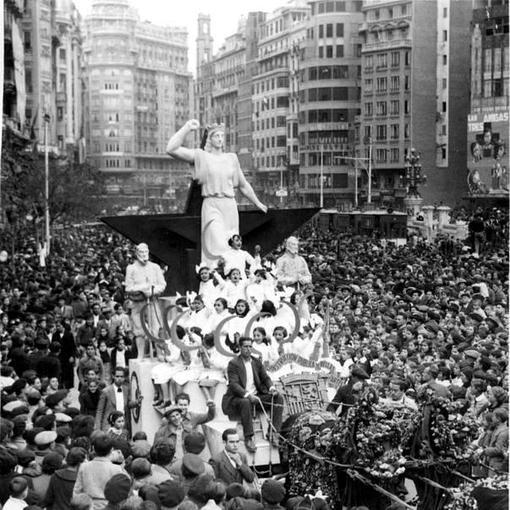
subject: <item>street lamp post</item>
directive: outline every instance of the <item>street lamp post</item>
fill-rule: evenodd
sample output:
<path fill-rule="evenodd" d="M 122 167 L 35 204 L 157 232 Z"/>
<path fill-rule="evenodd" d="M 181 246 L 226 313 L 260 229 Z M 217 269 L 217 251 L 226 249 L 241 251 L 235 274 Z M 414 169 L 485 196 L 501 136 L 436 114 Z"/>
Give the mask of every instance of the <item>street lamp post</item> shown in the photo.
<path fill-rule="evenodd" d="M 414 148 L 411 148 L 408 152 L 405 158 L 405 168 L 402 170 L 401 177 L 402 184 L 406 187 L 406 197 L 404 201 L 409 216 L 415 217 L 421 209 L 421 205 L 423 200 L 418 190 L 417 186 L 426 182 L 426 176 L 422 174 L 422 166 L 420 162 L 421 156 L 419 152 Z"/>
<path fill-rule="evenodd" d="M 320 208 L 324 208 L 324 192 L 323 173 L 323 153 L 324 147 L 322 143 L 321 142 L 320 161 Z"/>
<path fill-rule="evenodd" d="M 44 142 L 45 146 L 44 150 L 45 172 L 45 239 L 45 254 L 48 255 L 50 251 L 50 221 L 49 198 L 49 157 L 48 134 L 48 128 L 50 120 L 50 115 L 46 113 L 44 115 Z"/>

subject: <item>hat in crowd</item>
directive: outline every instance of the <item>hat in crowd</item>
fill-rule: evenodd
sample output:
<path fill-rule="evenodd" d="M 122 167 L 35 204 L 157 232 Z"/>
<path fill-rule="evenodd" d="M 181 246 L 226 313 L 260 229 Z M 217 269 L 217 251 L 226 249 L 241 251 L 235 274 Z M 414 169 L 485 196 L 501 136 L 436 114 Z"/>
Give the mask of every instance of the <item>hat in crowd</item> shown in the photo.
<path fill-rule="evenodd" d="M 47 406 L 51 408 L 56 406 L 60 402 L 66 398 L 68 393 L 67 390 L 59 390 L 54 393 L 47 396 L 45 402 Z"/>
<path fill-rule="evenodd" d="M 131 480 L 129 476 L 121 473 L 115 475 L 105 484 L 104 492 L 105 498 L 109 503 L 116 504 L 128 498 L 131 491 Z"/>
<path fill-rule="evenodd" d="M 285 489 L 281 483 L 277 481 L 272 479 L 268 479 L 262 484 L 261 491 L 262 499 L 266 502 L 270 504 L 278 504 L 282 502 L 285 497 Z"/>
<path fill-rule="evenodd" d="M 246 493 L 246 491 L 243 485 L 239 483 L 233 483 L 229 484 L 226 488 L 226 499 L 228 500 L 232 499 L 236 497 L 243 497 Z"/>
<path fill-rule="evenodd" d="M 163 482 L 158 485 L 158 494 L 162 507 L 170 508 L 177 507 L 184 499 L 186 494 L 182 482 L 173 479 L 171 480 L 167 480 Z"/>
<path fill-rule="evenodd" d="M 146 440 L 135 440 L 131 446 L 131 453 L 134 458 L 144 458 L 149 456 L 151 447 L 150 443 Z"/>
<path fill-rule="evenodd" d="M 264 510 L 264 505 L 259 501 L 258 500 L 249 498 L 250 499 L 244 499 L 242 502 L 242 510 Z"/>
<path fill-rule="evenodd" d="M 185 437 L 183 442 L 185 451 L 190 453 L 194 453 L 198 454 L 204 450 L 206 442 L 205 437 L 202 433 L 198 432 L 191 432 Z"/>
<path fill-rule="evenodd" d="M 29 405 L 35 405 L 40 401 L 42 397 L 41 394 L 37 389 L 33 388 L 29 388 L 26 393 L 26 395 L 27 401 Z"/>
<path fill-rule="evenodd" d="M 18 464 L 23 467 L 27 467 L 31 462 L 35 460 L 35 453 L 31 450 L 27 448 L 26 448 L 22 450 L 18 450 L 16 453 L 18 461 Z"/>
<path fill-rule="evenodd" d="M 37 434 L 45 430 L 40 427 L 35 427 L 29 430 L 28 430 L 24 433 L 24 437 L 28 444 L 30 445 L 35 444 L 35 438 Z"/>
<path fill-rule="evenodd" d="M 53 442 L 54 442 L 58 434 L 54 431 L 47 431 L 45 430 L 40 432 L 35 436 L 34 441 L 37 446 L 44 446 L 49 445 Z"/>
<path fill-rule="evenodd" d="M 54 471 L 61 468 L 64 460 L 63 456 L 56 452 L 51 452 L 45 455 L 43 459 L 42 464 L 43 471 L 50 470 Z"/>
<path fill-rule="evenodd" d="M 85 461 L 86 457 L 86 452 L 84 448 L 78 447 L 72 447 L 69 451 L 67 455 L 66 460 L 67 465 L 72 466 L 76 466 L 80 464 Z"/>
<path fill-rule="evenodd" d="M 186 470 L 188 472 L 196 476 L 201 475 L 205 470 L 204 463 L 200 456 L 192 453 L 187 453 L 183 455 L 182 462 L 182 471 Z"/>
<path fill-rule="evenodd" d="M 365 370 L 361 367 L 357 365 L 356 365 L 352 367 L 351 372 L 352 377 L 356 377 L 364 380 L 369 379 L 369 376 Z"/>
<path fill-rule="evenodd" d="M 60 412 L 56 413 L 55 414 L 56 422 L 59 423 L 68 423 L 72 421 L 72 418 L 68 414 Z"/>
<path fill-rule="evenodd" d="M 23 401 L 19 400 L 13 400 L 11 401 L 6 403 L 2 408 L 5 413 L 11 413 L 12 416 L 13 411 L 20 407 L 26 407 L 26 405 Z"/>
<path fill-rule="evenodd" d="M 469 349 L 464 352 L 465 356 L 465 357 L 469 357 L 476 360 L 480 357 L 480 353 L 477 351 L 473 349 Z"/>
<path fill-rule="evenodd" d="M 149 475 L 151 472 L 151 463 L 145 458 L 135 458 L 131 464 L 131 471 L 134 477 L 139 478 Z"/>
<path fill-rule="evenodd" d="M 40 416 L 35 420 L 34 424 L 35 426 L 43 428 L 45 430 L 52 430 L 54 426 L 56 420 L 55 415 L 51 414 L 47 414 Z"/>
<path fill-rule="evenodd" d="M 174 412 L 178 411 L 181 415 L 183 411 L 179 406 L 173 405 L 171 405 L 164 410 L 164 416 L 167 417 Z"/>

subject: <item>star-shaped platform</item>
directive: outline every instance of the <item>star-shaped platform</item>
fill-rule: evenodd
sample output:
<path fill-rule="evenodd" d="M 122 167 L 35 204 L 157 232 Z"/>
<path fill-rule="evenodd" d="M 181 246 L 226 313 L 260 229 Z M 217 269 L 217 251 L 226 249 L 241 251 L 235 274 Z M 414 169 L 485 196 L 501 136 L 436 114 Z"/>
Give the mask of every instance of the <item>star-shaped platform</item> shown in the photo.
<path fill-rule="evenodd" d="M 100 218 L 103 222 L 135 243 L 144 242 L 148 244 L 151 255 L 169 267 L 166 293 L 182 292 L 199 287 L 194 266 L 199 263 L 201 250 L 200 244 L 201 200 L 199 184 L 193 183 L 190 189 L 184 213 L 175 214 L 113 216 Z M 243 238 L 243 248 L 252 253 L 255 246 L 260 244 L 263 255 L 269 252 L 321 210 L 317 208 L 300 208 L 298 209 L 270 209 L 266 214 L 257 210 L 239 211 L 240 223 L 240 233 Z"/>

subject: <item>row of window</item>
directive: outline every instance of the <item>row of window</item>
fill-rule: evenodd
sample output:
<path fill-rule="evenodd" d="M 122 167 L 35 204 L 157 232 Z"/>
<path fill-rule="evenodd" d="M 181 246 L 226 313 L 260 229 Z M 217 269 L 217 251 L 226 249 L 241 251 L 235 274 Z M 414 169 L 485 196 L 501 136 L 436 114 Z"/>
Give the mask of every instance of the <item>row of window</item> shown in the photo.
<path fill-rule="evenodd" d="M 326 66 L 310 67 L 308 70 L 308 80 L 311 81 L 317 80 L 342 79 L 348 79 L 349 75 L 349 67 L 345 65 L 338 65 L 334 66 Z"/>
<path fill-rule="evenodd" d="M 285 166 L 286 156 L 284 155 L 271 155 L 273 156 L 260 157 L 256 157 L 254 161 L 256 168 L 279 168 Z"/>
<path fill-rule="evenodd" d="M 105 167 L 108 168 L 120 168 L 122 162 L 122 166 L 127 168 L 131 167 L 131 160 L 129 159 L 122 160 L 118 159 L 106 159 L 105 162 Z"/>
<path fill-rule="evenodd" d="M 255 101 L 254 103 L 256 114 L 257 114 L 261 111 L 277 108 L 289 108 L 289 96 L 278 96 L 275 98 L 274 96 L 270 98 L 265 98 L 261 101 Z"/>
<path fill-rule="evenodd" d="M 334 46 L 332 45 L 325 46 L 318 46 L 318 58 L 344 58 L 344 45 L 338 45 Z"/>
<path fill-rule="evenodd" d="M 385 9 L 378 8 L 371 10 L 367 12 L 367 19 L 370 20 L 391 19 L 397 17 L 407 16 L 408 12 L 410 13 L 410 8 L 411 4 L 404 4 L 399 7 L 400 8 L 391 6 Z"/>
<path fill-rule="evenodd" d="M 365 56 L 364 61 L 364 70 L 369 71 L 373 69 L 374 63 L 378 69 L 388 68 L 388 53 L 380 53 L 375 55 L 369 55 Z M 390 52 L 390 67 L 399 67 L 401 59 L 401 52 L 397 51 L 392 51 L 394 52 Z M 411 52 L 407 50 L 403 52 L 404 58 L 404 65 L 407 66 L 411 65 Z"/>
<path fill-rule="evenodd" d="M 325 38 L 323 37 L 331 38 L 335 35 L 337 37 L 344 37 L 344 27 L 343 23 L 336 23 L 336 25 L 332 24 L 333 23 L 329 23 L 324 25 L 322 24 L 318 26 L 318 30 L 319 38 Z"/>
<path fill-rule="evenodd" d="M 336 100 L 347 101 L 349 97 L 349 87 L 322 87 L 320 88 L 313 88 L 306 90 L 300 91 L 299 96 L 300 102 L 303 103 L 307 101 L 327 101 Z"/>
<path fill-rule="evenodd" d="M 332 122 L 347 122 L 348 118 L 348 110 L 344 109 L 319 109 L 321 110 L 301 111 L 299 114 L 299 122 L 301 123 Z"/>
<path fill-rule="evenodd" d="M 377 77 L 375 80 L 375 92 L 386 92 L 388 89 L 388 77 Z M 400 91 L 400 76 L 389 76 L 390 92 L 396 92 Z M 364 79 L 364 85 L 363 89 L 364 93 L 372 93 L 374 90 L 374 81 L 372 78 Z M 404 90 L 406 91 L 410 89 L 410 76 L 405 74 L 404 79 Z"/>
<path fill-rule="evenodd" d="M 364 131 L 364 137 L 367 139 L 373 137 L 375 131 L 375 140 L 382 141 L 389 139 L 400 139 L 400 124 L 390 124 L 389 126 L 385 124 L 375 125 L 375 130 L 374 130 L 372 125 L 365 126 Z M 404 126 L 404 139 L 410 138 L 410 126 L 406 123 Z"/>
<path fill-rule="evenodd" d="M 258 120 L 254 122 L 254 130 L 259 131 L 259 130 L 270 129 L 277 127 L 286 127 L 286 116 L 276 116 L 276 119 L 273 115 L 273 117 L 265 119 Z"/>
<path fill-rule="evenodd" d="M 254 86 L 252 93 L 256 94 L 263 93 L 266 91 L 273 90 L 276 88 L 289 88 L 289 80 L 288 76 L 280 76 L 276 78 L 273 78 L 258 82 Z"/>
<path fill-rule="evenodd" d="M 316 14 L 320 14 L 336 12 L 346 12 L 348 2 L 344 1 L 340 1 L 323 1 L 315 3 L 311 3 L 311 12 L 312 16 Z M 350 11 L 361 12 L 362 4 L 362 0 L 350 0 L 351 7 Z"/>
<path fill-rule="evenodd" d="M 267 149 L 271 148 L 280 147 L 286 147 L 286 140 L 287 140 L 286 136 L 272 136 L 274 137 L 260 138 L 262 139 L 256 138 L 255 141 L 255 148 L 263 153 L 267 147 Z"/>
<path fill-rule="evenodd" d="M 377 101 L 375 104 L 375 115 L 380 116 L 393 115 L 398 115 L 400 112 L 400 100 L 390 100 L 388 109 L 388 101 Z M 374 103 L 370 102 L 364 103 L 364 116 L 374 116 Z M 410 105 L 408 100 L 404 100 L 404 106 L 403 110 L 406 114 L 410 112 Z"/>

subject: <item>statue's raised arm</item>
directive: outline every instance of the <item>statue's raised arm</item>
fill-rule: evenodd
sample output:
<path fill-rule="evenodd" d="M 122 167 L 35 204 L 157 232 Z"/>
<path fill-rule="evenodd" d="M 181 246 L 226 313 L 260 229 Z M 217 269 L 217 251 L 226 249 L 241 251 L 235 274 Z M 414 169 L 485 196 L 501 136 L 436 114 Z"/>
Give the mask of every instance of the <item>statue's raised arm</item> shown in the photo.
<path fill-rule="evenodd" d="M 193 176 L 201 185 L 203 200 L 201 216 L 201 244 L 202 248 L 201 261 L 211 267 L 215 266 L 220 256 L 228 250 L 228 240 L 234 235 L 239 233 L 239 216 L 235 199 L 235 188 L 239 189 L 242 194 L 265 214 L 267 207 L 260 202 L 251 186 L 246 179 L 242 171 L 236 153 L 224 153 L 224 125 L 214 125 L 208 128 L 206 143 L 204 149 L 191 149 L 183 147 L 184 139 L 190 132 L 199 129 L 199 122 L 193 119 L 188 121 L 181 129 L 170 138 L 167 147 L 167 153 L 171 156 L 194 164 Z"/>

